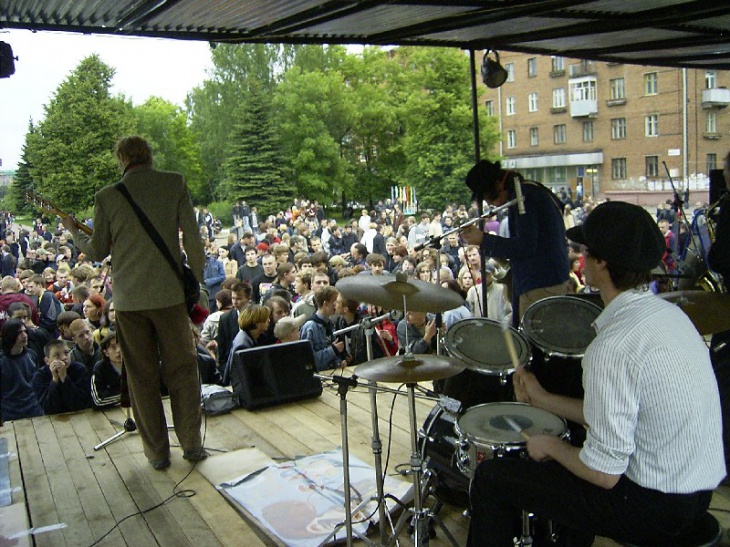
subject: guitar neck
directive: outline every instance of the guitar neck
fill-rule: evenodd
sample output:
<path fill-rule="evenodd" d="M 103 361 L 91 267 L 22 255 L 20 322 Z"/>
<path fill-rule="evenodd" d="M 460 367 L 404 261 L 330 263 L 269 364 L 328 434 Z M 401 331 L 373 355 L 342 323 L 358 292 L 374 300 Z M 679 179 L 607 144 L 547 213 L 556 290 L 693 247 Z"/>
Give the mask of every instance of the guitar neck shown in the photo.
<path fill-rule="evenodd" d="M 52 202 L 33 192 L 29 192 L 24 196 L 27 202 L 35 206 L 41 211 L 57 215 L 63 219 L 70 218 L 72 219 L 76 227 L 81 231 L 90 236 L 93 234 L 93 230 L 86 225 L 78 221 L 73 215 L 62 210 L 55 206 Z"/>

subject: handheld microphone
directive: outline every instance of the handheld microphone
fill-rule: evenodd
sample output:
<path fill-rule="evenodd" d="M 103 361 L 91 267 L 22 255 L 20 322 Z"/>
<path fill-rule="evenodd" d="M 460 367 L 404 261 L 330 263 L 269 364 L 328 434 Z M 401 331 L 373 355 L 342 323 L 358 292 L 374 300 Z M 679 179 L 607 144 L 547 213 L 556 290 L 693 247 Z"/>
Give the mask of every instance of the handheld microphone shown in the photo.
<path fill-rule="evenodd" d="M 514 180 L 514 185 L 515 195 L 517 200 L 518 211 L 520 215 L 525 215 L 524 197 L 522 193 L 521 183 L 516 177 Z"/>

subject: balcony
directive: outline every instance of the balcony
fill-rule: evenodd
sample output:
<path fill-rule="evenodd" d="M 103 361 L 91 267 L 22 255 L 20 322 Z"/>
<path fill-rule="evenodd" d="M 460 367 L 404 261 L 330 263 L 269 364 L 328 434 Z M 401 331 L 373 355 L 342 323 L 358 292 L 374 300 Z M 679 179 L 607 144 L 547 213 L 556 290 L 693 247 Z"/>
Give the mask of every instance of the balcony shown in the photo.
<path fill-rule="evenodd" d="M 730 89 L 724 88 L 714 88 L 710 89 L 704 89 L 702 92 L 702 96 L 701 105 L 703 109 L 716 108 L 714 107 L 725 108 L 730 104 Z"/>
<path fill-rule="evenodd" d="M 597 69 L 596 64 L 592 61 L 581 61 L 580 63 L 569 65 L 569 77 L 572 78 L 587 76 L 596 74 Z"/>
<path fill-rule="evenodd" d="M 571 117 L 595 117 L 598 112 L 598 105 L 597 100 L 586 99 L 588 100 L 581 100 L 571 101 L 570 108 L 570 113 Z"/>

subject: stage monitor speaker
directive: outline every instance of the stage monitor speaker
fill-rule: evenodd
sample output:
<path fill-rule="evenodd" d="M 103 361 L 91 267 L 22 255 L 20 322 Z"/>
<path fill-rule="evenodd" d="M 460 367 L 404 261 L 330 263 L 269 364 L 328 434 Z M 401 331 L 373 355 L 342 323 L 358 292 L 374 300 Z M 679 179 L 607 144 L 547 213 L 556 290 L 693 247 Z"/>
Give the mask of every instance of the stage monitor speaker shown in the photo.
<path fill-rule="evenodd" d="M 727 190 L 723 171 L 722 169 L 714 169 L 709 172 L 710 187 L 709 196 L 710 204 L 717 202 Z"/>
<path fill-rule="evenodd" d="M 234 392 L 238 395 L 241 406 L 249 410 L 320 396 L 323 391 L 321 381 L 313 376 L 316 370 L 311 343 L 307 339 L 293 342 L 283 343 L 236 351 L 232 359 L 231 382 Z"/>

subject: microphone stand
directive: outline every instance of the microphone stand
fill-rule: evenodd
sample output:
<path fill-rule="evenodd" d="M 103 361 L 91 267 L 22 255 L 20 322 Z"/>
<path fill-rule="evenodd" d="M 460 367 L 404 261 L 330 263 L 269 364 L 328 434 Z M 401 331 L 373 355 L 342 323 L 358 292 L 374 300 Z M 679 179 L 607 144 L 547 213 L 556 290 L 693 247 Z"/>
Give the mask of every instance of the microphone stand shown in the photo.
<path fill-rule="evenodd" d="M 127 433 L 135 432 L 137 428 L 136 424 L 132 417 L 130 408 L 125 407 L 125 411 L 127 417 L 123 424 L 110 420 L 110 422 L 115 423 L 122 426 L 123 429 L 104 441 L 93 447 L 93 451 L 98 451 L 119 439 Z"/>

